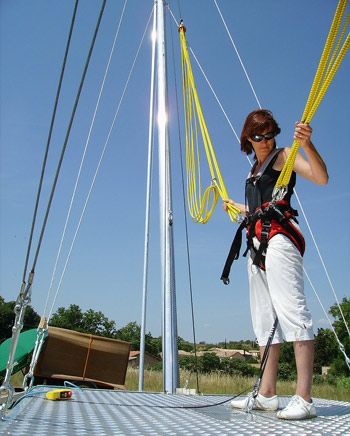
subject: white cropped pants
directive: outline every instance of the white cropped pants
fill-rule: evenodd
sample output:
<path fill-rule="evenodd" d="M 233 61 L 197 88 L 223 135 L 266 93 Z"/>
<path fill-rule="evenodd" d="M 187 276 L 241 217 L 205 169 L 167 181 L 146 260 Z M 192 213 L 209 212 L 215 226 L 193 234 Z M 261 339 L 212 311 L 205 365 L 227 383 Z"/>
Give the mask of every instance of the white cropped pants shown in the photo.
<path fill-rule="evenodd" d="M 311 315 L 307 308 L 304 292 L 303 269 L 302 257 L 298 250 L 288 237 L 282 234 L 276 234 L 269 242 L 266 254 L 266 272 L 252 264 L 251 257 L 248 261 L 248 273 L 250 288 L 250 300 L 253 328 L 260 346 L 265 346 L 277 315 L 279 322 L 272 343 L 283 343 L 282 332 L 287 342 L 310 340 L 314 339 Z"/>

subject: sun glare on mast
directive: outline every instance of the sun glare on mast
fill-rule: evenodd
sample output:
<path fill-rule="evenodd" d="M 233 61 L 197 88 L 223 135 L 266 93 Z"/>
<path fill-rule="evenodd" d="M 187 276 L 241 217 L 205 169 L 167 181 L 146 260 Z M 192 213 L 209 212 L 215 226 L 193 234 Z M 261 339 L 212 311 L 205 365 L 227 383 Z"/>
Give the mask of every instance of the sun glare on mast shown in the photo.
<path fill-rule="evenodd" d="M 166 110 L 159 110 L 158 115 L 158 125 L 161 126 L 166 125 L 168 118 Z"/>
<path fill-rule="evenodd" d="M 156 41 L 157 35 L 157 34 L 156 30 L 152 30 L 151 34 L 151 38 L 152 42 Z"/>

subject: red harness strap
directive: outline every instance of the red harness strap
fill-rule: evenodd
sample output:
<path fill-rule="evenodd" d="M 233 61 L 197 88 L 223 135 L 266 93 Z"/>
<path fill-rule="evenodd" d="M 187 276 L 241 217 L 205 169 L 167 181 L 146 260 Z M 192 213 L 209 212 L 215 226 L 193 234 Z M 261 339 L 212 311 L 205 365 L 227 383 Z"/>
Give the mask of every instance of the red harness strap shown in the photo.
<path fill-rule="evenodd" d="M 290 219 L 295 220 L 295 217 L 288 209 L 283 212 L 281 210 L 284 206 L 289 208 L 289 203 L 283 200 L 276 203 L 276 206 L 281 213 L 285 217 L 279 216 L 276 220 L 272 214 L 270 231 L 268 235 L 268 241 L 277 234 L 281 233 L 287 236 L 294 244 L 298 249 L 302 257 L 305 251 L 305 241 L 302 235 L 297 227 L 293 223 Z M 254 233 L 258 240 L 261 241 L 262 219 L 259 219 L 255 225 L 255 229 Z M 264 203 L 261 208 L 263 210 L 267 207 L 269 203 Z M 248 226 L 248 233 L 250 229 Z"/>

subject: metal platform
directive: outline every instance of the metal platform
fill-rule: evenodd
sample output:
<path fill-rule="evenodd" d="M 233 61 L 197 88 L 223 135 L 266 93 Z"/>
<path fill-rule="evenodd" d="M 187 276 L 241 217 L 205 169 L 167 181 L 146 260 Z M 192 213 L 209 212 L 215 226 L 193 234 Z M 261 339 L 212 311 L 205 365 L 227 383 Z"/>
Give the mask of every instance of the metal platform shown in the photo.
<path fill-rule="evenodd" d="M 302 436 L 307 435 L 317 436 L 328 435 L 350 435 L 350 403 L 318 399 L 314 399 L 317 412 L 317 418 L 301 421 L 284 421 L 276 418 L 276 413 L 255 411 L 251 414 L 230 408 L 230 396 L 216 395 L 197 396 L 169 395 L 162 393 L 147 393 L 83 389 L 85 390 L 73 390 L 72 399 L 64 401 L 51 401 L 46 399 L 47 388 L 40 387 L 31 392 L 31 396 L 25 396 L 12 408 L 0 424 L 0 435 L 72 436 L 76 435 L 83 436 L 96 435 L 100 436 L 129 435 L 221 435 L 281 435 L 285 436 L 294 435 Z M 282 408 L 288 403 L 290 397 L 280 397 Z"/>

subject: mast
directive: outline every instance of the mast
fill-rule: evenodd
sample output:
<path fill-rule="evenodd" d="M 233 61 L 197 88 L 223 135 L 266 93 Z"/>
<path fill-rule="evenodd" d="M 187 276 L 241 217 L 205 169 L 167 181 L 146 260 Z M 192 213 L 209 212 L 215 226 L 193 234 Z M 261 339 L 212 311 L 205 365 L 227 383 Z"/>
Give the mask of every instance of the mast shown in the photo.
<path fill-rule="evenodd" d="M 174 393 L 178 385 L 178 361 L 177 338 L 176 298 L 175 287 L 174 256 L 173 233 L 173 222 L 171 188 L 170 155 L 168 112 L 167 76 L 166 61 L 165 13 L 163 0 L 155 0 L 157 19 L 157 69 L 158 87 L 157 92 L 158 114 L 158 142 L 159 164 L 159 195 L 160 217 L 160 245 L 162 292 L 162 305 L 163 309 L 162 318 L 163 386 L 165 392 Z"/>

